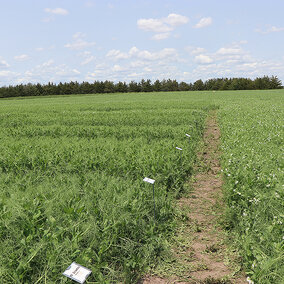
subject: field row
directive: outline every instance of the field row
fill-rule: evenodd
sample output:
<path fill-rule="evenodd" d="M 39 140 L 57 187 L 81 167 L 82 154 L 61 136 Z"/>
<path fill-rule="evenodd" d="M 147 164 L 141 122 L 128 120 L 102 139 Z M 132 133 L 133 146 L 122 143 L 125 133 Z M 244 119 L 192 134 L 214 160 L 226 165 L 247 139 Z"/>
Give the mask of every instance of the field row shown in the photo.
<path fill-rule="evenodd" d="M 255 100 L 247 104 L 231 105 L 224 107 L 220 113 L 220 120 L 222 127 L 222 143 L 223 161 L 222 166 L 226 182 L 226 198 L 228 206 L 227 219 L 229 228 L 233 228 L 237 235 L 237 239 L 243 255 L 247 272 L 256 283 L 283 283 L 284 279 L 284 190 L 283 152 L 284 138 L 283 124 L 284 112 L 283 101 L 275 99 L 268 101 Z"/>
<path fill-rule="evenodd" d="M 93 101 L 96 97 L 82 97 L 80 104 L 72 103 L 60 105 L 56 101 L 39 105 L 37 100 L 24 101 L 23 105 L 17 105 L 19 101 L 14 101 L 1 111 L 0 158 L 0 212 L 1 240 L 0 275 L 4 282 L 39 283 L 45 280 L 54 283 L 64 283 L 68 280 L 60 274 L 74 261 L 93 270 L 89 280 L 106 283 L 119 281 L 133 283 L 140 274 L 161 252 L 168 234 L 175 229 L 175 211 L 173 207 L 173 198 L 180 192 L 187 177 L 192 171 L 195 158 L 195 150 L 202 133 L 204 120 L 206 116 L 206 105 L 182 107 L 180 102 L 170 104 L 172 108 L 164 107 L 164 103 L 158 103 L 142 105 L 134 101 L 121 109 L 120 103 L 100 103 Z M 154 223 L 153 210 L 152 187 L 142 181 L 145 176 L 155 179 L 156 211 L 156 223 Z M 179 151 L 175 149 L 176 145 L 183 148 L 182 159 Z M 190 143 L 185 133 L 190 133 L 191 139 Z"/>

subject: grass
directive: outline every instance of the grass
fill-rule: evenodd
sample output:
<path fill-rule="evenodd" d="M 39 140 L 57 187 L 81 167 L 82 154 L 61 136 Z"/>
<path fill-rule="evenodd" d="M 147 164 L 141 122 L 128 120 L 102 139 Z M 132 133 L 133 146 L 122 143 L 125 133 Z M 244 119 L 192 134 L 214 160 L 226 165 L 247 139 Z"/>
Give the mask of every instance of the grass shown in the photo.
<path fill-rule="evenodd" d="M 201 135 L 207 110 L 214 106 L 205 103 L 195 102 L 186 105 L 178 99 L 174 99 L 169 95 L 117 95 L 70 97 L 21 100 L 1 100 L 0 141 L 0 190 L 0 237 L 1 241 L 0 274 L 3 283 L 40 283 L 44 280 L 54 283 L 64 283 L 70 281 L 61 273 L 74 261 L 91 269 L 93 274 L 87 279 L 91 283 L 107 283 L 116 282 L 133 283 L 164 249 L 166 239 L 175 229 L 175 210 L 172 203 L 174 198 L 182 192 L 185 179 L 191 173 L 195 158 L 195 149 Z M 154 222 L 152 192 L 152 187 L 142 181 L 145 176 L 156 179 L 156 222 Z M 184 149 L 182 159 L 176 149 L 176 145 Z M 185 135 L 189 131 L 192 137 L 190 146 Z"/>
<path fill-rule="evenodd" d="M 280 223 L 283 219 L 283 161 L 280 156 L 283 145 L 283 130 L 280 125 L 283 114 L 283 91 L 197 92 L 92 95 L 0 100 L 0 251 L 0 275 L 2 283 L 67 283 L 71 282 L 61 274 L 73 260 L 93 270 L 87 283 L 134 283 L 147 267 L 151 266 L 167 246 L 167 241 L 176 229 L 177 212 L 174 206 L 174 199 L 182 194 L 184 183 L 191 174 L 196 155 L 196 148 L 203 132 L 204 119 L 210 109 L 219 108 L 219 122 L 222 128 L 223 169 L 225 174 L 228 211 L 226 224 L 235 235 L 242 253 L 247 273 L 258 283 L 280 283 L 283 279 L 283 230 Z M 151 187 L 142 181 L 145 176 L 156 179 L 156 195 L 157 223 L 153 219 L 153 207 Z M 183 148 L 183 159 L 175 149 L 176 146 Z M 184 133 L 191 133 L 190 147 Z"/>
<path fill-rule="evenodd" d="M 237 236 L 237 240 L 242 251 L 247 272 L 256 283 L 284 283 L 284 233 L 283 229 L 284 217 L 283 186 L 284 182 L 283 177 L 283 125 L 284 109 L 283 92 L 276 96 L 270 97 L 259 95 L 256 99 L 251 98 L 244 103 L 228 104 L 220 111 L 220 122 L 221 126 L 223 159 L 222 165 L 226 182 L 225 191 L 228 206 L 227 215 L 228 227 L 234 230 Z"/>

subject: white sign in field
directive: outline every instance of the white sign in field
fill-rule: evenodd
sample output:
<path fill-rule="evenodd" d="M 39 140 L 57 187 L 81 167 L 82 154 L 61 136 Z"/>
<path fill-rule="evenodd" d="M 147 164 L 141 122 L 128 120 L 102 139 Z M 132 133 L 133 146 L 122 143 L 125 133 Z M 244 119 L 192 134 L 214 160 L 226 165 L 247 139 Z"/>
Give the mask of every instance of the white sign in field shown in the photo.
<path fill-rule="evenodd" d="M 176 149 L 182 151 L 182 148 L 176 147 Z"/>
<path fill-rule="evenodd" d="M 74 262 L 64 271 L 63 275 L 69 278 L 82 284 L 86 281 L 87 277 L 91 274 L 91 270 L 88 269 Z"/>
<path fill-rule="evenodd" d="M 189 134 L 185 134 L 186 136 L 190 138 L 191 136 Z"/>
<path fill-rule="evenodd" d="M 142 180 L 151 184 L 154 184 L 155 182 L 155 180 L 154 180 L 146 177 Z"/>

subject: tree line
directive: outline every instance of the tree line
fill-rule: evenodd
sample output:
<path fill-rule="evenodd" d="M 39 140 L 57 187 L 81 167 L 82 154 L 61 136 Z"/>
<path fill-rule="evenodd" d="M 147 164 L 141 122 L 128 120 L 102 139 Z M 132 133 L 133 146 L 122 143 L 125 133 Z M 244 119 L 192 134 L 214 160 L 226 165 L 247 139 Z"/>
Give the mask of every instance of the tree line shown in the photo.
<path fill-rule="evenodd" d="M 198 80 L 193 83 L 179 82 L 170 79 L 166 80 L 157 80 L 152 83 L 150 79 L 146 80 L 143 79 L 139 82 L 131 81 L 130 83 L 122 82 L 115 83 L 111 81 L 94 81 L 93 83 L 85 82 L 80 83 L 76 82 L 62 83 L 56 84 L 52 83 L 44 84 L 36 83 L 38 84 L 21 84 L 13 86 L 6 86 L 0 87 L 0 98 L 12 97 L 29 96 L 65 95 L 72 94 L 83 94 L 106 93 L 146 92 L 175 91 L 193 91 L 216 90 L 252 90 L 275 89 L 279 89 L 283 88 L 281 80 L 279 80 L 277 76 L 262 76 L 253 80 L 248 78 L 221 78 L 209 79 L 205 81 Z"/>

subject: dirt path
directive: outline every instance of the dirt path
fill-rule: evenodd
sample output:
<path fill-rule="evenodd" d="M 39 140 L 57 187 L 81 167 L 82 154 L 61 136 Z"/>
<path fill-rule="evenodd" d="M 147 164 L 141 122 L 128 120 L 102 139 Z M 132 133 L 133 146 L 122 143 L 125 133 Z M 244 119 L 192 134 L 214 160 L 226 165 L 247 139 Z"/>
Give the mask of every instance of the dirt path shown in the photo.
<path fill-rule="evenodd" d="M 209 284 L 234 283 L 238 284 L 243 283 L 247 283 L 246 278 L 238 272 L 240 269 L 236 255 L 230 252 L 231 250 L 226 247 L 226 238 L 224 233 L 218 224 L 218 218 L 223 214 L 222 195 L 222 179 L 220 175 L 221 169 L 219 160 L 220 154 L 219 150 L 220 130 L 217 124 L 216 117 L 216 112 L 212 112 L 207 119 L 204 137 L 204 148 L 202 152 L 198 154 L 200 162 L 192 183 L 193 190 L 187 198 L 182 198 L 179 202 L 181 209 L 187 216 L 187 220 L 184 225 L 179 231 L 172 249 L 173 256 L 156 269 L 154 273 L 160 277 L 150 276 L 143 280 L 142 284 L 187 283 L 205 283 Z"/>

